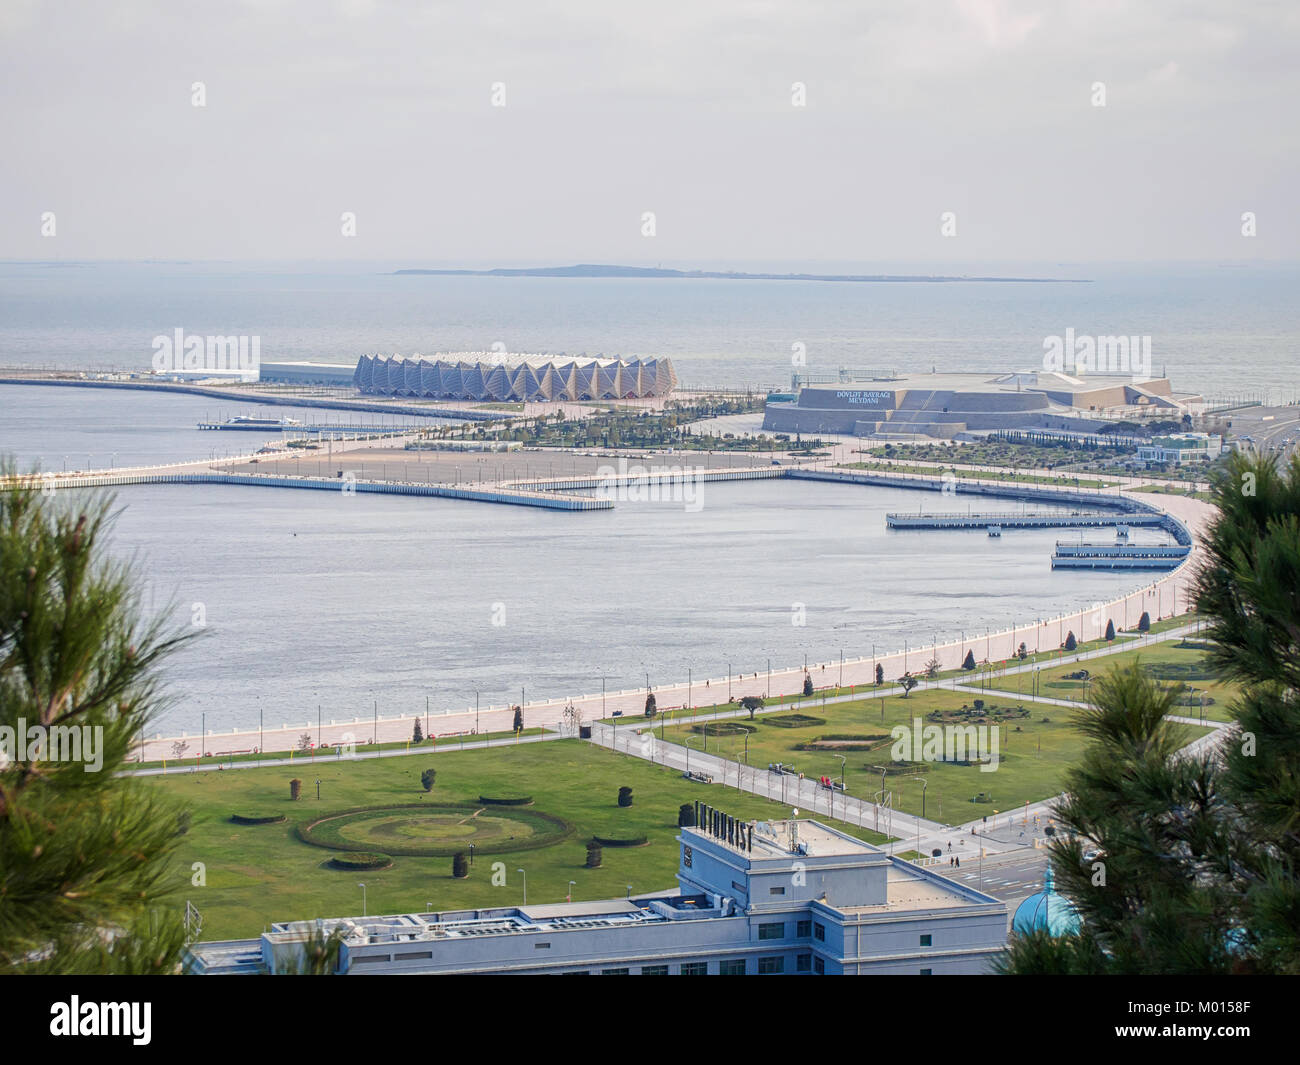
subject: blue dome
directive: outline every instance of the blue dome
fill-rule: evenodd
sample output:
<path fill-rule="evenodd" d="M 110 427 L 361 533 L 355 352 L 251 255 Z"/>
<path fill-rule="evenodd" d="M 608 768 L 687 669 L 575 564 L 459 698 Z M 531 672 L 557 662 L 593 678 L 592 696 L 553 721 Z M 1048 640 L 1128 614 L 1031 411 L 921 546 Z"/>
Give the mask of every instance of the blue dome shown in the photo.
<path fill-rule="evenodd" d="M 1025 899 L 1016 909 L 1012 922 L 1012 931 L 1019 934 L 1025 934 L 1036 931 L 1044 931 L 1053 936 L 1077 935 L 1079 927 L 1079 916 L 1070 901 L 1054 891 L 1054 880 L 1052 871 L 1049 866 L 1044 877 L 1044 890 Z"/>

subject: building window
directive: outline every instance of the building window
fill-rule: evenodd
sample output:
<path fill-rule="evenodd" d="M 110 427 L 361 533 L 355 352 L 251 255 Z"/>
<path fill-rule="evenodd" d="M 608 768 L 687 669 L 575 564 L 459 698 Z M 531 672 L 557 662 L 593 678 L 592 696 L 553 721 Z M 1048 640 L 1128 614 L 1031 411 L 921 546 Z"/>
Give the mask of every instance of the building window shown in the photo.
<path fill-rule="evenodd" d="M 785 934 L 785 927 L 784 923 L 778 922 L 773 923 L 763 923 L 758 926 L 758 936 L 759 940 L 783 939 Z"/>
<path fill-rule="evenodd" d="M 811 920 L 802 920 L 797 922 L 796 938 L 808 938 L 812 932 L 812 924 Z"/>
<path fill-rule="evenodd" d="M 726 960 L 719 962 L 719 975 L 746 975 L 746 963 L 744 959 Z"/>
<path fill-rule="evenodd" d="M 773 957 L 760 957 L 758 964 L 758 974 L 763 975 L 780 974 L 784 973 L 784 957 L 780 956 Z"/>
<path fill-rule="evenodd" d="M 825 941 L 825 929 L 823 925 L 819 923 L 814 923 L 813 928 L 814 938 L 819 941 Z"/>
<path fill-rule="evenodd" d="M 589 971 L 585 970 L 570 970 L 562 973 L 562 975 L 590 975 Z"/>
<path fill-rule="evenodd" d="M 804 973 L 810 972 L 812 967 L 812 954 L 799 954 L 796 959 L 796 966 L 797 972 Z"/>
<path fill-rule="evenodd" d="M 698 962 L 696 963 L 683 963 L 680 968 L 680 975 L 708 975 L 708 965 L 704 962 Z"/>
<path fill-rule="evenodd" d="M 919 971 L 919 975 L 932 975 L 932 969 L 928 968 L 924 968 Z"/>
<path fill-rule="evenodd" d="M 601 975 L 630 975 L 630 968 L 611 968 L 601 970 Z"/>
<path fill-rule="evenodd" d="M 534 944 L 535 949 L 550 949 L 551 945 L 550 942 L 538 942 Z"/>
<path fill-rule="evenodd" d="M 919 945 L 923 947 L 927 947 L 932 945 L 932 934 L 924 934 L 920 936 L 920 940 Z"/>
<path fill-rule="evenodd" d="M 773 896 L 782 896 L 786 893 L 784 885 L 779 887 L 769 887 L 769 894 Z"/>
<path fill-rule="evenodd" d="M 825 963 L 823 958 L 819 956 L 814 956 L 813 965 L 814 973 L 818 975 L 824 975 L 825 971 Z"/>
<path fill-rule="evenodd" d="M 669 975 L 669 967 L 666 965 L 651 965 L 649 966 L 643 966 L 640 971 L 641 975 Z"/>

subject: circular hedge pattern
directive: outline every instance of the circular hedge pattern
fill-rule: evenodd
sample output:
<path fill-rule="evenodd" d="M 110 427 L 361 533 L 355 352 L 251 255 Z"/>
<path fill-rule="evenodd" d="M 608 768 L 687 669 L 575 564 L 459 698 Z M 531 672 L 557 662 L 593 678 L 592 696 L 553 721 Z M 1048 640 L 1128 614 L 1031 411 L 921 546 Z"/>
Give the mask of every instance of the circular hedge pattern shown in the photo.
<path fill-rule="evenodd" d="M 474 805 L 430 804 L 419 803 L 359 808 L 335 812 L 297 825 L 298 838 L 312 845 L 343 852 L 381 852 L 387 855 L 423 857 L 448 856 L 467 850 L 471 843 L 479 855 L 544 848 L 568 836 L 572 829 L 565 820 L 536 810 L 513 807 L 505 809 Z"/>
<path fill-rule="evenodd" d="M 232 814 L 229 819 L 232 823 L 240 825 L 252 826 L 285 822 L 284 821 L 288 818 L 283 814 L 264 816 L 250 816 L 238 814 Z"/>

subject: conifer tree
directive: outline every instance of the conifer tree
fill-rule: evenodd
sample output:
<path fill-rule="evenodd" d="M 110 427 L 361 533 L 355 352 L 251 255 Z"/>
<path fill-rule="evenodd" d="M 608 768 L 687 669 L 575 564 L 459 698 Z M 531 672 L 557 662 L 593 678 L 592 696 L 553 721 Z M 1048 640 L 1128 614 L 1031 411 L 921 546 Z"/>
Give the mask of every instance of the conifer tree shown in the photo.
<path fill-rule="evenodd" d="M 143 616 L 137 585 L 127 567 L 107 559 L 103 543 L 113 518 L 106 498 L 50 494 L 14 480 L 11 467 L 0 474 L 0 612 L 0 735 L 5 741 L 0 759 L 0 972 L 99 973 L 162 973 L 176 971 L 184 944 L 180 900 L 167 890 L 182 829 L 181 810 L 152 788 L 120 775 L 148 723 L 162 705 L 156 669 L 187 637 Z M 81 738 L 80 761 L 70 741 L 59 758 L 51 731 L 44 750 L 19 749 L 17 732 L 35 727 L 59 731 L 65 741 Z"/>

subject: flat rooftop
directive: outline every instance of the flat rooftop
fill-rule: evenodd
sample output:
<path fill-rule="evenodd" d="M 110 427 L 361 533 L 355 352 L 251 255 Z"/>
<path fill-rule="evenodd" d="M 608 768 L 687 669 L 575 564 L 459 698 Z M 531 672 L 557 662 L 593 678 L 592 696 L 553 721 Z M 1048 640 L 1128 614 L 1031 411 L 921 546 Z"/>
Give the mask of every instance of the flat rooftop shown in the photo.
<path fill-rule="evenodd" d="M 884 855 L 883 851 L 865 842 L 832 829 L 814 820 L 800 819 L 753 822 L 753 851 L 731 844 L 699 827 L 683 829 L 683 832 L 693 832 L 705 840 L 758 859 L 782 858 L 787 860 L 793 852 L 791 845 L 791 826 L 796 828 L 794 839 L 799 848 L 798 853 L 811 857 L 834 856 L 855 856 L 862 857 Z M 742 826 L 747 828 L 750 822 L 742 822 Z"/>
<path fill-rule="evenodd" d="M 949 884 L 940 878 L 930 878 L 909 869 L 896 862 L 889 867 L 887 881 L 887 901 L 881 904 L 857 906 L 835 906 L 837 910 L 848 915 L 864 915 L 917 910 L 959 908 L 978 903 L 956 884 Z"/>

